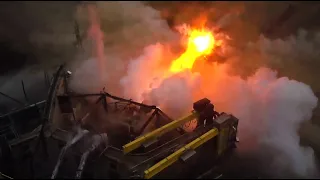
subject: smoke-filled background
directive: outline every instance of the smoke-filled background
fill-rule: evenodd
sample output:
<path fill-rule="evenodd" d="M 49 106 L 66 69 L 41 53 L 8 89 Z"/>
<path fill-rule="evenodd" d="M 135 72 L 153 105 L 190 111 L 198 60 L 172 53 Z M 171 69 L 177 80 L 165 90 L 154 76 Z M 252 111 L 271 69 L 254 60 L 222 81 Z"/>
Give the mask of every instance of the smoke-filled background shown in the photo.
<path fill-rule="evenodd" d="M 178 117 L 190 111 L 194 101 L 204 97 L 211 99 L 218 111 L 232 113 L 240 119 L 239 130 L 240 143 L 236 154 L 227 165 L 226 173 L 239 177 L 317 177 L 317 155 L 320 149 L 318 130 L 317 107 L 318 99 L 314 92 L 319 92 L 320 87 L 317 81 L 320 38 L 318 31 L 317 18 L 320 6 L 314 2 L 156 2 L 92 2 L 88 3 L 68 2 L 1 2 L 0 9 L 2 26 L 0 27 L 1 51 L 1 66 L 0 91 L 17 98 L 23 98 L 20 80 L 24 78 L 30 101 L 36 101 L 45 98 L 46 93 L 42 83 L 43 74 L 40 69 L 50 70 L 63 62 L 67 63 L 73 73 L 71 87 L 78 92 L 98 92 L 104 87 L 109 93 L 159 106 L 172 117 Z M 205 18 L 208 27 L 230 36 L 223 51 L 217 52 L 217 57 L 223 57 L 221 63 L 214 62 L 196 61 L 193 71 L 185 70 L 175 74 L 168 75 L 168 68 L 171 62 L 184 52 L 184 45 L 181 34 L 173 28 L 177 25 L 186 24 L 196 26 L 201 24 Z M 82 47 L 76 47 L 75 28 L 75 20 L 78 24 L 82 40 Z M 9 102 L 4 98 L 0 97 L 1 104 Z M 301 145 L 301 138 L 306 146 Z"/>

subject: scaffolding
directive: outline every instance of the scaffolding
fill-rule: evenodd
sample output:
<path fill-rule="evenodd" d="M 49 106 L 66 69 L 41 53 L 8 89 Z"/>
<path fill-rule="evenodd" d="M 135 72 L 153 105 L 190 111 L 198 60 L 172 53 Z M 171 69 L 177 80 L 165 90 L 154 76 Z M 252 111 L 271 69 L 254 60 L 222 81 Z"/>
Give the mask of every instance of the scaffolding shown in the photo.
<path fill-rule="evenodd" d="M 35 129 L 38 126 L 36 125 L 32 128 L 27 130 L 20 127 L 19 126 L 20 121 L 24 121 L 25 123 L 33 121 L 39 122 L 41 118 L 43 110 L 47 100 L 43 100 L 39 102 L 34 103 L 30 103 L 30 99 L 29 99 L 25 88 L 25 84 L 24 80 L 21 80 L 21 89 L 24 96 L 24 100 L 20 100 L 0 91 L 0 96 L 1 96 L 17 104 L 15 108 L 5 112 L 1 112 L 0 117 L 0 137 L 2 137 L 9 141 L 15 140 L 19 138 L 24 134 Z M 49 88 L 50 77 L 46 71 L 44 71 L 44 79 L 45 87 Z"/>

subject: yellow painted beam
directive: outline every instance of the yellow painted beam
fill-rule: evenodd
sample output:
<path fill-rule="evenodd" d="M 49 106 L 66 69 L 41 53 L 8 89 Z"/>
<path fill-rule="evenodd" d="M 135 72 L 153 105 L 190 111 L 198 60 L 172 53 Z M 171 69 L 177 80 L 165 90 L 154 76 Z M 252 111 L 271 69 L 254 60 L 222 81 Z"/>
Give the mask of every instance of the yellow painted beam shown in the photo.
<path fill-rule="evenodd" d="M 126 154 L 138 148 L 145 142 L 156 138 L 172 130 L 177 128 L 181 125 L 198 117 L 199 115 L 198 113 L 194 112 L 193 113 L 187 116 L 177 120 L 175 120 L 151 132 L 141 136 L 133 141 L 123 146 L 123 153 Z"/>
<path fill-rule="evenodd" d="M 160 172 L 166 168 L 171 165 L 179 159 L 181 155 L 188 150 L 192 149 L 193 150 L 200 146 L 209 140 L 213 138 L 218 135 L 218 129 L 216 128 L 214 128 L 209 131 L 198 138 L 194 140 L 188 144 L 178 150 L 159 162 L 154 165 L 148 169 L 144 171 L 144 177 L 145 179 L 149 179 Z"/>

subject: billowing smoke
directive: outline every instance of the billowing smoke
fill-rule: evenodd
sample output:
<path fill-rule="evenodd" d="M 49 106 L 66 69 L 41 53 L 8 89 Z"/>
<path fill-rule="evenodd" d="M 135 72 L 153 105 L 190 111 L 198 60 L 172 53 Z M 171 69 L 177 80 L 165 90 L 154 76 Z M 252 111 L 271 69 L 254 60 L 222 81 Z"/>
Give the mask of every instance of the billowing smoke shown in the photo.
<path fill-rule="evenodd" d="M 199 74 L 188 71 L 185 71 L 165 77 L 168 73 L 168 67 L 164 65 L 164 62 L 171 58 L 175 58 L 171 54 L 171 52 L 166 49 L 165 46 L 158 43 L 144 48 L 143 54 L 136 59 L 132 59 L 128 65 L 128 69 L 126 74 L 120 81 L 122 88 L 124 97 L 137 101 L 155 105 L 171 115 L 172 117 L 177 118 L 183 114 L 188 113 L 192 107 L 193 99 L 193 93 L 196 92 L 196 88 L 200 86 L 200 79 Z"/>
<path fill-rule="evenodd" d="M 260 36 L 258 40 L 254 43 L 248 43 L 246 47 L 243 49 L 242 56 L 244 56 L 236 61 L 236 65 L 242 65 L 247 68 L 244 70 L 251 71 L 264 64 L 276 69 L 280 70 L 282 74 L 288 75 L 291 77 L 307 83 L 312 86 L 313 90 L 317 90 L 319 86 L 315 77 L 318 73 L 317 69 L 318 63 L 317 59 L 320 53 L 318 49 L 319 45 L 319 37 L 318 33 L 306 32 L 308 31 L 300 29 L 295 35 L 291 35 L 282 39 L 274 39 L 276 40 L 269 39 L 264 36 Z M 243 63 L 242 58 L 250 59 L 247 61 Z M 237 71 L 241 71 L 240 67 Z"/>
<path fill-rule="evenodd" d="M 309 120 L 313 109 L 317 104 L 317 99 L 309 86 L 300 82 L 283 77 L 279 78 L 273 69 L 277 69 L 281 74 L 287 74 L 316 88 L 316 82 L 309 71 L 310 64 L 315 63 L 318 56 L 318 36 L 308 38 L 309 34 L 302 31 L 297 36 L 282 39 L 272 40 L 264 36 L 260 36 L 268 19 L 273 19 L 281 13 L 282 9 L 278 5 L 274 8 L 268 3 L 229 3 L 225 2 L 205 5 L 201 12 L 205 12 L 210 27 L 218 23 L 220 30 L 228 34 L 233 40 L 230 44 L 234 46 L 234 51 L 226 55 L 227 63 L 209 65 L 202 61 L 203 66 L 199 66 L 199 74 L 192 72 L 183 72 L 173 75 L 168 74 L 165 70 L 171 60 L 178 55 L 172 48 L 179 43 L 179 35 L 171 30 L 165 20 L 161 19 L 160 12 L 140 2 L 97 2 L 94 9 L 97 16 L 89 18 L 87 5 L 77 6 L 76 18 L 79 24 L 83 38 L 83 48 L 80 53 L 72 46 L 75 40 L 72 15 L 76 8 L 67 8 L 66 4 L 62 5 L 58 2 L 44 7 L 44 2 L 38 7 L 33 3 L 23 6 L 25 10 L 31 7 L 48 12 L 46 20 L 41 12 L 26 13 L 15 17 L 29 23 L 28 29 L 14 28 L 20 31 L 12 34 L 7 31 L 0 29 L 3 34 L 16 42 L 20 39 L 28 39 L 28 44 L 15 43 L 26 49 L 31 48 L 43 64 L 77 61 L 72 65 L 73 77 L 71 88 L 78 92 L 96 92 L 105 87 L 111 93 L 138 101 L 145 101 L 163 108 L 172 117 L 180 116 L 191 110 L 192 102 L 203 97 L 210 98 L 218 110 L 232 113 L 240 119 L 239 129 L 241 144 L 238 151 L 252 153 L 260 150 L 263 155 L 266 149 L 273 151 L 272 156 L 267 155 L 263 160 L 270 159 L 272 170 L 291 171 L 301 175 L 308 175 L 315 167 L 313 150 L 300 147 L 297 131 L 301 122 Z M 175 23 L 197 23 L 195 15 L 200 10 L 194 6 L 190 8 L 180 6 L 184 11 L 175 16 Z M 96 33 L 88 34 L 90 27 L 100 28 L 104 35 L 102 40 Z M 106 74 L 102 81 L 100 72 L 104 69 Z M 22 24 L 17 19 L 13 24 Z M 96 46 L 103 47 L 97 52 Z M 315 67 L 312 72 L 318 73 Z M 106 60 L 101 64 L 101 58 Z M 53 18 L 58 12 L 59 16 Z M 271 14 L 268 9 L 272 9 Z"/>
<path fill-rule="evenodd" d="M 144 101 L 142 96 L 144 91 L 152 88 L 152 83 L 156 83 L 159 77 L 163 77 L 164 73 L 160 70 L 158 68 L 163 60 L 166 56 L 166 52 L 164 52 L 164 47 L 160 44 L 154 44 L 156 45 L 151 45 L 145 48 L 142 55 L 137 58 L 132 60 L 128 65 L 127 75 L 120 80 L 120 84 L 122 85 L 123 89 L 123 93 L 126 98 L 132 98 L 139 101 Z M 140 77 L 143 77 L 143 81 L 141 81 Z"/>
<path fill-rule="evenodd" d="M 228 69 L 233 67 L 226 65 L 217 65 L 207 70 L 212 72 L 210 77 L 198 77 L 188 72 L 186 72 L 163 79 L 161 83 L 153 83 L 152 79 L 144 82 L 149 82 L 151 87 L 137 87 L 137 81 L 141 81 L 141 76 L 135 77 L 132 69 L 129 69 L 130 74 L 124 77 L 127 82 L 123 88 L 135 89 L 135 93 L 143 91 L 143 89 L 151 89 L 143 93 L 145 101 L 163 108 L 168 114 L 175 118 L 187 113 L 191 108 L 196 92 L 203 91 L 198 94 L 198 98 L 205 97 L 210 98 L 219 110 L 232 113 L 240 119 L 239 134 L 242 139 L 242 145 L 240 149 L 243 153 L 251 152 L 255 150 L 277 152 L 270 156 L 272 166 L 277 168 L 278 172 L 274 171 L 275 174 L 284 171 L 290 171 L 302 176 L 311 174 L 315 172 L 316 168 L 315 160 L 312 149 L 299 146 L 300 139 L 297 132 L 301 123 L 311 118 L 313 109 L 317 106 L 317 98 L 310 87 L 300 82 L 288 79 L 287 77 L 278 78 L 276 72 L 266 68 L 261 68 L 257 70 L 255 74 L 245 79 L 235 76 L 228 75 Z M 137 74 L 144 72 L 150 68 L 141 62 L 141 67 L 134 66 Z M 132 96 L 133 99 L 139 100 L 138 96 Z M 132 61 L 132 65 L 138 63 L 138 61 Z M 204 80 L 202 84 L 198 81 L 202 78 Z M 288 166 L 282 162 L 290 162 Z M 266 150 L 260 147 L 268 147 Z"/>
<path fill-rule="evenodd" d="M 303 176 L 309 175 L 315 171 L 316 165 L 312 149 L 300 147 L 299 137 L 297 132 L 301 123 L 310 119 L 313 110 L 317 105 L 317 99 L 308 85 L 285 77 L 278 77 L 277 72 L 267 68 L 261 68 L 262 65 L 272 67 L 271 64 L 278 60 L 282 62 L 285 55 L 290 56 L 302 51 L 306 55 L 313 53 L 302 44 L 294 46 L 286 46 L 284 41 L 280 40 L 272 41 L 264 37 L 255 43 L 243 46 L 241 50 L 230 51 L 226 58 L 230 60 L 223 64 L 208 64 L 204 61 L 200 61 L 196 72 L 185 71 L 175 74 L 168 73 L 168 61 L 175 59 L 176 55 L 170 51 L 170 41 L 161 41 L 160 34 L 174 38 L 174 34 L 161 19 L 157 19 L 157 11 L 153 10 L 148 7 L 136 2 L 126 3 L 97 3 L 97 12 L 106 10 L 111 5 L 112 9 L 125 8 L 141 11 L 140 15 L 126 16 L 127 11 L 117 15 L 123 20 L 132 20 L 132 18 L 144 25 L 144 38 L 137 38 L 141 32 L 132 27 L 125 26 L 113 34 L 107 32 L 103 25 L 108 20 L 107 13 L 120 13 L 109 9 L 104 13 L 100 13 L 100 22 L 102 31 L 105 32 L 105 45 L 112 40 L 114 44 L 106 45 L 104 52 L 107 56 L 105 68 L 108 79 L 102 83 L 96 80 L 100 77 L 98 72 L 100 59 L 96 56 L 84 62 L 75 69 L 74 78 L 73 88 L 79 92 L 95 91 L 105 86 L 113 91 L 115 86 L 118 95 L 138 101 L 156 105 L 165 110 L 172 117 L 179 117 L 191 110 L 192 102 L 203 97 L 210 98 L 219 111 L 232 113 L 240 119 L 239 134 L 242 141 L 239 152 L 246 153 L 258 151 L 264 152 L 272 151 L 271 155 L 267 158 L 269 162 L 279 173 L 287 171 Z M 260 62 L 246 78 L 236 75 L 239 69 L 248 69 L 246 62 L 255 62 Z M 118 55 L 110 50 L 116 50 L 121 47 L 127 47 L 122 49 L 123 54 Z M 298 42 L 299 38 L 290 37 L 289 42 Z M 139 53 L 132 53 L 131 47 Z M 128 39 L 126 46 L 121 43 Z M 149 28 L 154 29 L 154 33 L 150 33 Z M 222 24 L 227 25 L 225 17 Z M 121 69 L 114 65 L 118 64 Z M 297 47 L 301 51 L 296 51 Z"/>
<path fill-rule="evenodd" d="M 260 146 L 272 148 L 275 153 L 270 157 L 272 166 L 277 168 L 278 172 L 285 171 L 292 171 L 302 176 L 311 174 L 315 172 L 315 160 L 312 149 L 299 146 L 300 139 L 297 133 L 301 123 L 311 118 L 313 109 L 317 106 L 317 98 L 310 87 L 300 82 L 288 79 L 287 77 L 278 78 L 276 72 L 266 68 L 260 68 L 251 76 L 245 79 L 235 76 L 228 75 L 228 70 L 234 68 L 229 65 L 216 65 L 206 69 L 212 73 L 205 75 L 203 84 L 193 83 L 194 75 L 187 72 L 179 74 L 162 79 L 160 83 L 158 78 L 164 76 L 157 76 L 152 70 L 162 57 L 162 53 L 154 53 L 153 57 L 148 56 L 147 60 L 142 59 L 132 60 L 128 68 L 128 73 L 121 82 L 126 96 L 128 96 L 127 92 L 131 93 L 131 98 L 137 100 L 141 100 L 141 95 L 144 95 L 144 100 L 149 103 L 156 105 L 166 110 L 169 115 L 177 117 L 182 115 L 190 110 L 193 99 L 193 97 L 199 88 L 203 91 L 199 93 L 203 97 L 209 97 L 218 108 L 220 110 L 232 113 L 241 119 L 239 134 L 243 140 L 243 144 L 248 146 L 241 149 L 242 151 L 247 152 L 258 149 L 263 152 Z M 155 46 L 150 46 L 146 50 L 156 50 L 161 51 Z M 290 162 L 288 166 L 281 162 Z M 147 84 L 139 86 L 142 82 Z"/>
<path fill-rule="evenodd" d="M 174 118 L 178 118 L 185 114 L 189 113 L 192 107 L 193 101 L 193 95 L 197 90 L 200 84 L 200 79 L 199 74 L 193 74 L 188 71 L 184 71 L 169 77 L 161 81 L 159 84 L 152 87 L 150 91 L 144 92 L 144 100 L 149 103 L 156 105 L 169 114 Z"/>
<path fill-rule="evenodd" d="M 275 71 L 265 68 L 261 68 L 252 76 L 245 80 L 235 77 L 231 77 L 225 74 L 221 75 L 226 78 L 218 78 L 215 83 L 219 88 L 209 96 L 215 103 L 218 108 L 222 107 L 224 111 L 231 112 L 242 120 L 239 131 L 240 136 L 245 147 L 241 150 L 248 151 L 257 148 L 261 151 L 266 151 L 270 149 L 262 149 L 258 146 L 271 148 L 275 153 L 270 157 L 272 166 L 276 168 L 279 172 L 273 171 L 277 173 L 284 170 L 288 171 L 290 170 L 301 175 L 309 175 L 315 172 L 315 160 L 312 150 L 304 148 L 299 145 L 299 137 L 297 133 L 301 122 L 311 119 L 312 111 L 317 106 L 317 99 L 309 86 L 294 80 L 289 80 L 287 77 L 277 78 Z"/>
<path fill-rule="evenodd" d="M 165 20 L 161 19 L 159 12 L 148 6 L 143 5 L 141 2 L 96 2 L 95 7 L 96 13 L 99 15 L 98 18 L 90 22 L 86 15 L 88 10 L 86 6 L 79 8 L 78 20 L 84 24 L 91 24 L 87 29 L 93 29 L 99 27 L 94 23 L 99 23 L 102 31 L 104 33 L 104 37 L 97 42 L 94 46 L 102 42 L 106 46 L 103 50 L 106 58 L 105 67 L 101 67 L 101 62 L 97 60 L 97 55 L 88 60 L 86 58 L 82 64 L 75 64 L 73 70 L 77 76 L 82 76 L 91 85 L 85 86 L 80 82 L 72 85 L 75 89 L 81 89 L 85 92 L 91 92 L 97 90 L 96 87 L 101 89 L 105 86 L 111 92 L 119 92 L 119 82 L 123 75 L 126 71 L 126 67 L 131 59 L 136 59 L 143 52 L 143 48 L 151 44 L 159 42 L 165 44 L 169 42 L 174 42 L 178 38 L 177 34 L 171 31 Z M 102 84 L 98 81 L 99 77 L 98 71 L 92 71 L 93 68 L 104 69 L 106 78 L 111 80 Z M 85 42 L 85 45 L 93 55 L 99 53 Z M 92 32 L 98 32 L 97 30 Z M 89 65 L 91 68 L 87 68 Z"/>

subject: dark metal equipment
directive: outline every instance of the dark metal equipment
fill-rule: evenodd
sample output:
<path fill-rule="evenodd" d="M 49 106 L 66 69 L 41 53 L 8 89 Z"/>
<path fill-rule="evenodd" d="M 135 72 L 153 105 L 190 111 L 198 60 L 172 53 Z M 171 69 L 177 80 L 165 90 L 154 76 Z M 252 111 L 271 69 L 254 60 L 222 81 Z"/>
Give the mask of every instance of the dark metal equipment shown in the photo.
<path fill-rule="evenodd" d="M 68 88 L 69 77 L 73 74 L 65 70 L 64 66 L 60 66 L 51 81 L 47 99 L 43 103 L 42 107 L 38 104 L 32 107 L 39 109 L 37 124 L 23 133 L 19 133 L 11 140 L 7 141 L 8 146 L 1 145 L 1 147 L 10 147 L 12 156 L 13 167 L 8 171 L 8 175 L 14 178 L 74 178 L 78 179 L 85 178 L 93 178 L 102 179 L 111 178 L 116 179 L 127 178 L 195 178 L 207 171 L 217 164 L 235 145 L 237 133 L 238 119 L 230 114 L 216 112 L 213 105 L 209 99 L 205 98 L 194 103 L 192 112 L 184 117 L 175 120 L 169 117 L 156 106 L 148 105 L 112 95 L 103 90 L 99 93 L 87 94 L 75 93 Z M 196 127 L 190 131 L 186 131 L 184 124 L 192 122 L 198 123 Z M 14 113 L 4 116 L 11 127 L 10 118 L 15 117 Z M 20 168 L 25 161 L 30 168 Z M 106 134 L 108 138 L 102 142 L 102 134 Z M 18 154 L 27 154 L 22 152 L 30 152 L 22 158 Z M 202 168 L 195 168 L 201 166 Z"/>

